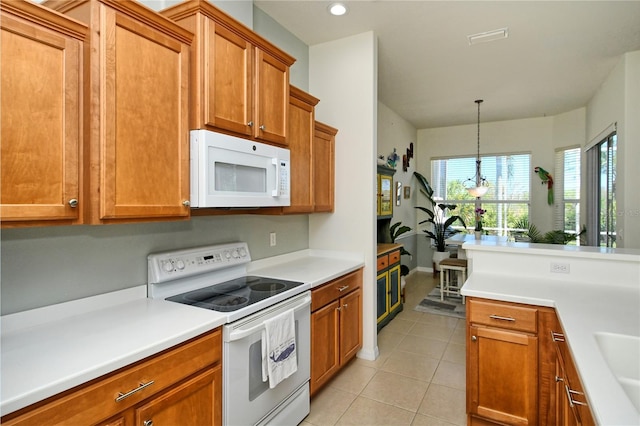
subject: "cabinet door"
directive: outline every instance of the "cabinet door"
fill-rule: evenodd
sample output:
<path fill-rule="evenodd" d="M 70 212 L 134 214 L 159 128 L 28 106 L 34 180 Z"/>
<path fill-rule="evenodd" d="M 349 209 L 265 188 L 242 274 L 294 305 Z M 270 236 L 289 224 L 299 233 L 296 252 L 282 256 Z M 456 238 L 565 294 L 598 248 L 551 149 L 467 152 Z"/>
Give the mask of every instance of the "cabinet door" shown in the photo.
<path fill-rule="evenodd" d="M 376 304 L 377 308 L 377 323 L 379 323 L 388 316 L 389 312 L 387 300 L 389 281 L 389 275 L 387 270 L 377 276 L 376 292 L 377 296 Z"/>
<path fill-rule="evenodd" d="M 100 199 L 100 219 L 180 217 L 188 218 L 189 180 L 188 84 L 188 45 L 148 26 L 135 21 L 121 13 L 105 8 L 100 35 L 101 48 L 104 54 L 103 71 L 99 76 L 105 91 L 100 115 L 102 119 L 98 129 L 104 129 L 104 135 L 98 134 L 100 158 L 92 159 L 101 163 L 99 195 Z"/>
<path fill-rule="evenodd" d="M 312 158 L 313 154 L 314 106 L 298 98 L 293 96 L 293 88 L 289 106 L 289 130 L 288 143 L 290 151 L 291 173 L 291 186 L 290 190 L 291 206 L 282 208 L 284 213 L 306 213 L 313 212 L 314 206 L 314 187 Z"/>
<path fill-rule="evenodd" d="M 135 425 L 177 425 L 186 423 L 196 425 L 221 425 L 221 408 L 222 374 L 221 365 L 207 370 L 188 380 L 171 388 L 135 409 Z"/>
<path fill-rule="evenodd" d="M 203 111 L 205 125 L 245 135 L 252 136 L 253 116 L 253 54 L 253 47 L 247 40 L 209 19 L 204 19 L 205 36 L 201 54 L 206 58 L 200 66 L 204 67 L 202 83 Z"/>
<path fill-rule="evenodd" d="M 335 183 L 335 137 L 337 130 L 329 126 L 316 122 L 315 127 L 313 147 L 313 170 L 314 212 L 333 212 L 335 203 L 334 199 Z"/>
<path fill-rule="evenodd" d="M 360 289 L 352 292 L 340 299 L 340 363 L 343 364 L 355 356 L 357 352 L 362 346 L 362 294 Z"/>
<path fill-rule="evenodd" d="M 2 185 L 0 215 L 3 225 L 9 221 L 61 220 L 75 222 L 80 218 L 79 209 L 72 200 L 79 200 L 80 157 L 81 135 L 82 41 L 26 21 L 15 19 L 2 10 L 0 59 L 1 77 L 0 168 Z"/>
<path fill-rule="evenodd" d="M 339 312 L 340 302 L 337 300 L 313 312 L 311 316 L 311 369 L 310 392 L 312 394 L 329 379 L 340 366 L 339 335 Z"/>
<path fill-rule="evenodd" d="M 255 48 L 256 56 L 256 89 L 255 114 L 256 122 L 254 128 L 254 138 L 283 145 L 286 144 L 288 128 L 289 82 L 289 67 L 278 59 L 259 48 Z"/>
<path fill-rule="evenodd" d="M 467 413 L 478 415 L 488 419 L 510 424 L 533 425 L 537 423 L 537 386 L 538 380 L 537 337 L 523 333 L 476 326 L 469 326 L 467 378 Z"/>
<path fill-rule="evenodd" d="M 401 299 L 400 295 L 401 295 L 400 269 L 400 265 L 397 265 L 389 270 L 389 311 L 392 312 L 400 305 Z"/>

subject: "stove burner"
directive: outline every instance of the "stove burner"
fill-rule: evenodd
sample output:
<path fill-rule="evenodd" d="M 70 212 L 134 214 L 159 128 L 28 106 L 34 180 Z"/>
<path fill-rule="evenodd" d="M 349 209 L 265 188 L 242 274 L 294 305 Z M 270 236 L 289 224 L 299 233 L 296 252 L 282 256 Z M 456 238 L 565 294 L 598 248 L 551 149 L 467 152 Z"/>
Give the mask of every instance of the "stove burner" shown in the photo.
<path fill-rule="evenodd" d="M 220 298 L 220 300 L 212 301 L 210 305 L 215 307 L 214 310 L 224 312 L 228 312 L 233 311 L 248 305 L 249 299 L 245 297 L 239 296 L 227 296 L 229 297 Z"/>
<path fill-rule="evenodd" d="M 276 295 L 300 285 L 304 283 L 254 276 L 245 276 L 230 281 L 195 290 L 167 298 L 167 300 L 221 312 L 231 312 Z"/>

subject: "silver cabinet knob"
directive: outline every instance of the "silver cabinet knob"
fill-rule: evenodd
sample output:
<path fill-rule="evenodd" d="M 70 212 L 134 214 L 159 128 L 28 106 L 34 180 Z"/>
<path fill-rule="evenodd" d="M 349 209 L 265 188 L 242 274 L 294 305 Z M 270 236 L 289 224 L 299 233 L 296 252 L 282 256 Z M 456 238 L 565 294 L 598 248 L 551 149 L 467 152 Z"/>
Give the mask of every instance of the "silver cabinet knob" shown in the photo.
<path fill-rule="evenodd" d="M 149 419 L 143 422 L 143 426 L 153 426 L 153 420 Z"/>
<path fill-rule="evenodd" d="M 74 198 L 68 201 L 69 206 L 72 208 L 76 208 L 78 205 L 78 200 Z"/>
<path fill-rule="evenodd" d="M 188 207 L 190 206 L 190 201 L 188 200 L 186 200 L 182 202 L 183 206 Z"/>
<path fill-rule="evenodd" d="M 253 127 L 254 124 L 253 121 L 250 121 L 246 124 L 250 127 Z"/>
<path fill-rule="evenodd" d="M 266 126 L 264 125 L 262 125 L 258 128 L 261 128 L 259 129 L 263 131 L 266 130 Z"/>
<path fill-rule="evenodd" d="M 472 336 L 471 337 L 471 341 L 475 342 L 477 341 L 477 337 L 474 335 Z"/>

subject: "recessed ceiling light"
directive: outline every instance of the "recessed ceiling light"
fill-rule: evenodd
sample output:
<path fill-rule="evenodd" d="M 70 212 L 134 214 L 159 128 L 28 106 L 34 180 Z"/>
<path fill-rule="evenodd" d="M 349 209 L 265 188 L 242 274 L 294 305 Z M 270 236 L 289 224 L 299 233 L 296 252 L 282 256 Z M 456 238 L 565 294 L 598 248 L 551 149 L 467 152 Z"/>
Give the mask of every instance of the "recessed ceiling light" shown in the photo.
<path fill-rule="evenodd" d="M 468 37 L 469 45 L 472 45 L 484 42 L 488 42 L 508 38 L 508 28 L 506 27 L 501 29 L 480 33 L 466 36 Z"/>
<path fill-rule="evenodd" d="M 331 14 L 335 16 L 341 16 L 347 13 L 348 9 L 347 8 L 344 4 L 340 3 L 332 3 L 329 7 L 328 9 Z"/>

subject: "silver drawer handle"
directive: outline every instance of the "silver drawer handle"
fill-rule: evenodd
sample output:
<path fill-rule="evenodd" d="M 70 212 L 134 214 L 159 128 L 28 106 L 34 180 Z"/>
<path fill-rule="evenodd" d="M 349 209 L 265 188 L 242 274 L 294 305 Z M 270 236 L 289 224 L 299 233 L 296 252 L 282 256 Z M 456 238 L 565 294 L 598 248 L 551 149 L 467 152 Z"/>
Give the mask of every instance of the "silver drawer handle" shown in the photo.
<path fill-rule="evenodd" d="M 337 289 L 341 292 L 349 288 L 349 285 L 344 286 L 340 287 Z"/>
<path fill-rule="evenodd" d="M 506 317 L 495 315 L 490 315 L 489 318 L 499 320 L 512 322 L 516 321 L 514 318 L 510 317 Z"/>
<path fill-rule="evenodd" d="M 572 396 L 573 395 L 580 395 L 584 396 L 584 393 L 570 389 L 568 385 L 565 385 L 565 389 L 570 406 L 571 407 L 575 406 L 573 405 L 588 406 L 586 403 L 574 400 Z"/>
<path fill-rule="evenodd" d="M 564 336 L 562 333 L 558 333 L 553 331 L 551 331 L 551 335 L 552 341 L 557 342 L 565 342 Z"/>
<path fill-rule="evenodd" d="M 153 380 L 146 383 L 141 383 L 138 388 L 136 388 L 126 393 L 119 393 L 117 398 L 114 401 L 119 402 L 136 393 L 140 391 L 153 384 L 154 382 Z"/>

